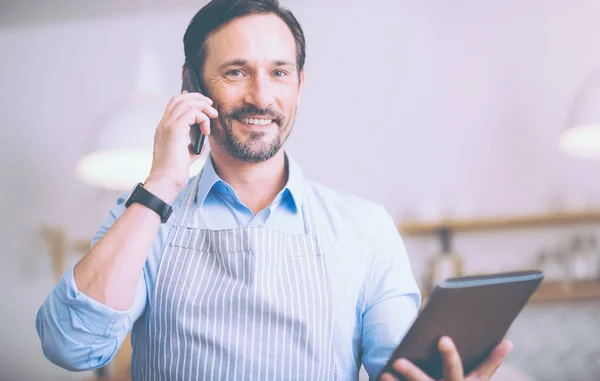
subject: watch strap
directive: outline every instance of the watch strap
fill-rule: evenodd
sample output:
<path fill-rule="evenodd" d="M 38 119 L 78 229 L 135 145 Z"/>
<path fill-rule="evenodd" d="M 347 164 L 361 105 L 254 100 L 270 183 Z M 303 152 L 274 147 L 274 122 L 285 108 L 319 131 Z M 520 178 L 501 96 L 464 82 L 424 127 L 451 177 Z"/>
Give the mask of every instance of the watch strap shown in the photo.
<path fill-rule="evenodd" d="M 143 187 L 143 183 L 140 183 L 135 186 L 127 200 L 124 207 L 128 207 L 134 203 L 139 203 L 143 205 L 156 212 L 160 216 L 162 224 L 166 222 L 170 216 L 172 212 L 172 207 L 156 196 Z"/>

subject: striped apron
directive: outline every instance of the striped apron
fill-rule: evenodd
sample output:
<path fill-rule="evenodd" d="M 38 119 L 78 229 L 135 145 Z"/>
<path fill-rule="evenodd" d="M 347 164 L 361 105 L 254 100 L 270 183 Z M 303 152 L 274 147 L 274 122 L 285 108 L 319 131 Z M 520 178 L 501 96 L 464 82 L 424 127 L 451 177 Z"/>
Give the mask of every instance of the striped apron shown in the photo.
<path fill-rule="evenodd" d="M 147 313 L 147 335 L 146 351 L 134 351 L 134 379 L 157 381 L 178 380 L 337 380 L 332 344 L 333 324 L 333 312 L 325 265 L 316 229 L 310 189 L 308 190 L 302 208 L 305 230 L 304 234 L 288 234 L 259 227 L 224 230 L 207 230 L 194 228 L 191 222 L 197 209 L 196 196 L 200 174 L 194 180 L 188 190 L 169 235 L 160 265 L 151 309 Z"/>

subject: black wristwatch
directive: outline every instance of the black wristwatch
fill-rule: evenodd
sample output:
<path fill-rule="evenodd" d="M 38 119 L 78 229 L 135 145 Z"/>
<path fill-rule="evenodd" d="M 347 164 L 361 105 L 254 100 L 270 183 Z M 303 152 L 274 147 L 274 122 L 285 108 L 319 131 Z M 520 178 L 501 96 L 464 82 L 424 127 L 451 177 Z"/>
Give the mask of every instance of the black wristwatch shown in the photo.
<path fill-rule="evenodd" d="M 154 195 L 144 188 L 142 183 L 138 183 L 132 190 L 130 194 L 125 203 L 125 207 L 129 207 L 132 203 L 136 202 L 141 204 L 149 208 L 157 213 L 160 217 L 162 223 L 165 223 L 169 218 L 172 212 L 172 207 L 156 196 Z"/>

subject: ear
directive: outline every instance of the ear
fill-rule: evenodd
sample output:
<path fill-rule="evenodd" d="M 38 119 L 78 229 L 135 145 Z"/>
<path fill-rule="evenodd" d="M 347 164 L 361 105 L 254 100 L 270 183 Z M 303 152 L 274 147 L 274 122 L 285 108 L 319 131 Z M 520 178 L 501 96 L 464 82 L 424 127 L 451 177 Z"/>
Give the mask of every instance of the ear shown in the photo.
<path fill-rule="evenodd" d="M 300 74 L 299 90 L 298 95 L 298 102 L 300 102 L 304 86 L 305 80 L 305 72 L 303 68 Z"/>
<path fill-rule="evenodd" d="M 185 74 L 186 69 L 183 65 L 182 67 L 182 71 L 181 76 L 182 82 Z"/>

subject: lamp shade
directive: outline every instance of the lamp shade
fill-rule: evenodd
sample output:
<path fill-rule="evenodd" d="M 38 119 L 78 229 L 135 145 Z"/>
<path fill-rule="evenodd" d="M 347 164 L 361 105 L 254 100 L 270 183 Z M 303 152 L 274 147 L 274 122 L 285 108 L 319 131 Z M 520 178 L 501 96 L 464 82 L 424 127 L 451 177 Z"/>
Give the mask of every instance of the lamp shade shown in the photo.
<path fill-rule="evenodd" d="M 600 75 L 596 75 L 590 80 L 588 80 L 575 100 L 568 122 L 567 128 L 562 134 L 560 138 L 560 147 L 563 152 L 578 157 L 592 159 L 600 159 Z"/>
<path fill-rule="evenodd" d="M 76 171 L 79 178 L 92 185 L 102 188 L 120 191 L 128 191 L 136 184 L 145 180 L 151 170 L 154 136 L 156 128 L 160 121 L 170 97 L 161 93 L 159 83 L 159 72 L 156 59 L 151 50 L 147 47 L 142 54 L 135 89 L 129 97 L 115 108 L 107 111 L 105 119 L 94 132 L 89 146 L 86 153 L 78 160 Z M 203 165 L 207 156 L 208 149 L 205 149 L 203 154 L 190 169 L 190 176 L 197 174 Z"/>

